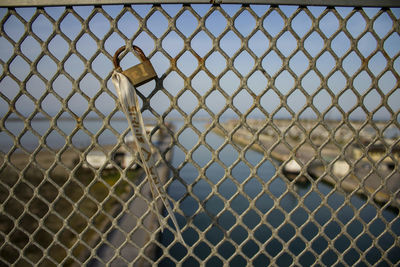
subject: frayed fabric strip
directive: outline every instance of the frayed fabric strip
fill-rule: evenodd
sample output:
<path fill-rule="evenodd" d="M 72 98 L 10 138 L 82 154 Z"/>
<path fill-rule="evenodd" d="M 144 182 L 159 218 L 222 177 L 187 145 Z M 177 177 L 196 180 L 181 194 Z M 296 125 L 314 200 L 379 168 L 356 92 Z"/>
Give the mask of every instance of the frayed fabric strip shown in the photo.
<path fill-rule="evenodd" d="M 156 212 L 162 232 L 165 226 L 162 220 L 160 212 L 155 204 L 155 201 L 159 195 L 176 229 L 178 235 L 178 239 L 183 243 L 183 239 L 176 218 L 168 201 L 167 194 L 160 180 L 151 150 L 150 142 L 146 134 L 142 116 L 140 110 L 138 98 L 136 92 L 136 90 L 127 77 L 120 72 L 114 71 L 112 77 L 112 81 L 116 89 L 122 109 L 128 121 L 131 130 L 147 177 L 154 200 L 152 205 L 154 205 L 153 211 Z"/>

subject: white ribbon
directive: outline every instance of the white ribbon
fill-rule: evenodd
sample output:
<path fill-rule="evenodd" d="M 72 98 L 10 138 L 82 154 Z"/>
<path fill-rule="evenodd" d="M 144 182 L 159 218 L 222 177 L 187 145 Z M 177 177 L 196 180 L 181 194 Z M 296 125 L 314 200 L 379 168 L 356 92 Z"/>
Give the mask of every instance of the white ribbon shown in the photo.
<path fill-rule="evenodd" d="M 168 201 L 167 195 L 159 177 L 152 154 L 151 149 L 150 142 L 146 134 L 142 116 L 140 110 L 139 103 L 135 88 L 129 81 L 127 77 L 121 73 L 114 71 L 112 77 L 112 81 L 116 89 L 122 109 L 127 119 L 135 141 L 150 187 L 154 200 L 160 196 L 163 203 L 177 231 L 178 237 L 182 243 L 183 239 L 176 218 Z M 164 226 L 160 213 L 154 201 L 152 202 L 160 224 L 161 230 L 163 232 Z"/>

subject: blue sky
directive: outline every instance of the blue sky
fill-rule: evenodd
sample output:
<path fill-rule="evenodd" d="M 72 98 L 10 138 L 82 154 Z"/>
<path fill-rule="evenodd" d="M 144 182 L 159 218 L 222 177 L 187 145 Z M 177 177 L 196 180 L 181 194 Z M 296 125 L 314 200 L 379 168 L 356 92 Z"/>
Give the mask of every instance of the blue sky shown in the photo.
<path fill-rule="evenodd" d="M 385 12 L 372 24 L 374 31 L 365 33 L 366 26 L 364 16 L 371 20 L 380 10 L 376 8 L 365 8 L 363 13 L 357 12 L 348 20 L 346 25 L 341 25 L 333 12 L 326 12 L 325 7 L 310 7 L 307 12 L 298 10 L 296 6 L 281 6 L 280 12 L 271 9 L 267 6 L 251 6 L 251 12 L 246 10 L 238 16 L 239 5 L 222 5 L 222 9 L 216 9 L 205 21 L 208 32 L 198 30 L 198 19 L 208 13 L 211 5 L 193 5 L 193 10 L 185 10 L 173 24 L 169 25 L 166 16 L 176 17 L 181 5 L 163 5 L 164 14 L 157 10 L 150 17 L 151 5 L 139 5 L 133 7 L 135 13 L 126 12 L 116 24 L 120 32 L 112 32 L 110 24 L 122 10 L 124 6 L 103 6 L 110 17 L 105 17 L 101 14 L 94 15 L 86 25 L 93 34 L 82 33 L 82 24 L 92 13 L 93 7 L 73 7 L 79 17 L 69 14 L 65 16 L 63 7 L 44 8 L 49 17 L 40 14 L 32 24 L 32 30 L 37 37 L 28 36 L 20 45 L 20 49 L 28 59 L 17 56 L 8 67 L 20 82 L 26 80 L 30 71 L 29 65 L 38 60 L 37 69 L 50 83 L 57 95 L 51 94 L 44 98 L 46 83 L 35 75 L 26 82 L 26 88 L 33 98 L 41 100 L 43 109 L 51 116 L 55 116 L 63 106 L 57 98 L 66 98 L 73 94 L 74 82 L 85 94 L 76 94 L 69 100 L 68 107 L 78 116 L 84 115 L 92 98 L 97 98 L 94 102 L 99 111 L 106 116 L 115 108 L 115 102 L 109 95 L 101 91 L 103 80 L 111 73 L 113 66 L 108 57 L 97 51 L 97 44 L 101 44 L 110 55 L 129 39 L 142 48 L 150 58 L 159 76 L 164 79 L 163 85 L 171 96 L 181 95 L 176 104 L 189 115 L 198 105 L 201 97 L 207 96 L 204 101 L 214 114 L 220 113 L 236 90 L 243 89 L 231 101 L 240 113 L 247 113 L 257 98 L 264 111 L 279 116 L 293 116 L 283 109 L 278 112 L 281 97 L 286 98 L 287 107 L 295 114 L 303 112 L 304 117 L 315 117 L 315 112 L 310 109 L 303 111 L 307 101 L 306 94 L 315 96 L 312 103 L 320 113 L 325 113 L 335 98 L 344 112 L 350 112 L 355 119 L 366 118 L 366 112 L 375 112 L 374 119 L 389 119 L 391 111 L 398 114 L 400 106 L 400 98 L 398 78 L 400 67 L 400 37 L 398 32 L 390 33 L 393 21 Z M 4 24 L 4 31 L 17 44 L 24 35 L 24 26 L 18 18 L 11 16 Z M 169 111 L 171 103 L 169 98 L 162 92 L 156 92 L 149 105 L 160 114 Z M 0 91 L 11 101 L 18 95 L 19 84 L 9 77 L 4 77 L 0 84 Z M 35 110 L 35 105 L 29 96 L 23 95 L 15 102 L 16 109 L 26 116 Z M 0 36 L 0 59 L 5 63 L 12 57 L 14 47 L 6 38 Z M 378 45 L 377 39 L 386 38 L 383 47 L 390 58 L 396 58 L 393 62 L 394 73 L 386 71 L 388 61 L 380 51 L 371 57 Z M 284 17 L 290 17 L 298 13 L 291 24 L 292 32 L 286 31 L 276 39 L 276 48 L 272 48 L 271 43 L 285 26 Z M 347 32 L 342 31 L 332 39 L 330 45 L 331 51 L 320 54 L 325 45 L 322 37 L 331 38 L 340 26 L 346 26 Z M 29 21 L 36 12 L 33 8 L 15 9 L 24 20 Z M 123 68 L 135 65 L 137 61 L 130 52 L 121 62 Z M 60 27 L 66 38 L 54 32 L 53 26 L 49 20 L 62 20 Z M 352 12 L 352 8 L 337 8 L 339 17 L 346 18 Z M 4 116 L 8 109 L 8 102 L 0 97 L 0 115 Z M 197 70 L 198 60 L 194 53 L 205 60 L 205 66 L 209 72 Z M 152 82 L 138 89 L 147 96 L 156 84 Z M 71 80 L 57 73 L 57 66 L 61 61 Z M 171 58 L 177 58 L 178 71 L 168 72 Z M 83 75 L 87 61 L 94 58 L 91 73 Z M 396 90 L 387 98 L 388 106 L 379 108 L 381 100 L 392 90 Z M 54 58 L 42 54 L 41 43 L 47 46 Z M 330 74 L 337 62 L 341 62 L 344 72 L 338 71 Z M 341 112 L 334 107 L 326 117 L 337 117 Z M 76 43 L 76 49 L 80 54 L 69 53 L 70 42 Z M 310 63 L 317 56 L 315 63 L 317 71 L 307 71 Z M 147 31 L 140 30 L 140 24 L 147 15 Z M 299 39 L 304 45 L 304 50 L 294 53 Z M 356 43 L 359 52 L 348 53 L 352 42 Z M 244 46 L 246 50 L 238 53 L 242 45 L 239 37 L 248 38 Z M 229 28 L 226 17 L 234 17 L 233 28 Z M 398 20 L 400 15 L 400 9 L 392 9 L 393 16 Z M 250 114 L 257 117 L 266 115 L 257 109 Z M 366 68 L 360 72 L 364 58 L 368 58 Z M 173 111 L 166 117 L 181 116 L 178 112 Z M 310 34 L 313 22 L 320 27 Z M 0 9 L 0 19 L 6 15 L 6 9 Z M 106 85 L 111 92 L 115 91 L 109 80 Z M 359 108 L 358 95 L 366 108 Z M 324 86 L 321 78 L 331 75 Z M 229 62 L 234 57 L 228 71 L 223 71 Z M 218 80 L 217 88 L 213 87 L 212 80 Z M 287 63 L 291 71 L 282 70 Z M 173 32 L 167 33 L 169 26 L 173 26 Z M 374 76 L 378 77 L 377 84 L 373 84 Z M 198 116 L 208 115 L 203 110 Z M 235 115 L 230 109 L 226 114 Z M 319 21 L 315 19 L 326 13 Z M 192 86 L 193 90 L 182 91 Z M 219 42 L 212 42 L 216 38 L 220 38 Z M 366 94 L 370 87 L 375 89 Z M 320 86 L 322 91 L 316 93 Z"/>

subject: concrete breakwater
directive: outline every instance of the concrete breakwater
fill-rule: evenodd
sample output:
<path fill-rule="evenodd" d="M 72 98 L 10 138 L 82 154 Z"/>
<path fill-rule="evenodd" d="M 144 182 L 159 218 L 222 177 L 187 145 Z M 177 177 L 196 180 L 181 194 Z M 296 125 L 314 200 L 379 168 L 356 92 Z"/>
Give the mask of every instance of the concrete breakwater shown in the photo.
<path fill-rule="evenodd" d="M 48 251 L 52 261 L 65 266 L 80 266 L 84 263 L 93 266 L 109 261 L 109 253 L 116 253 L 103 248 L 103 244 L 126 244 L 120 248 L 123 253 L 121 257 L 115 259 L 115 263 L 124 263 L 128 260 L 136 266 L 152 266 L 157 247 L 155 241 L 160 232 L 156 215 L 152 210 L 153 197 L 141 169 L 125 169 L 121 171 L 116 168 L 106 169 L 84 168 L 88 153 L 72 148 L 51 151 L 44 149 L 30 154 L 21 152 L 11 153 L 6 157 L 0 154 L 0 192 L 3 209 L 0 218 L 0 233 L 8 237 L 7 244 L 0 251 L 1 255 L 7 255 L 7 265 L 19 265 L 20 252 L 12 247 L 26 247 L 23 252 L 25 257 L 39 265 L 47 260 L 43 255 L 42 249 Z M 168 152 L 158 166 L 158 171 L 163 184 L 168 180 L 170 170 L 167 163 L 172 159 L 172 150 Z M 114 145 L 98 147 L 105 155 L 120 152 Z M 156 148 L 163 152 L 171 142 L 163 136 Z M 158 210 L 164 209 L 159 199 L 156 203 Z M 122 230 L 126 235 L 118 235 Z M 15 233 L 9 234 L 14 227 Z"/>
<path fill-rule="evenodd" d="M 126 266 L 128 261 L 131 266 L 146 267 L 154 266 L 153 260 L 155 260 L 158 246 L 153 240 L 158 240 L 161 233 L 157 216 L 155 213 L 155 206 L 151 205 L 157 205 L 157 210 L 162 211 L 164 207 L 160 198 L 154 200 L 151 191 L 149 183 L 142 180 L 147 178 L 143 174 L 141 179 L 136 180 L 137 191 L 135 195 L 124 199 L 129 203 L 123 215 L 115 213 L 113 217 L 118 219 L 116 223 L 111 226 L 113 229 L 107 237 L 107 240 L 99 239 L 96 243 L 103 243 L 98 248 L 97 255 L 103 262 L 107 262 L 108 259 L 114 257 L 113 261 L 108 263 L 112 266 Z M 166 183 L 170 176 L 170 170 L 167 163 L 163 162 L 157 166 L 157 171 L 161 180 L 162 184 Z M 88 266 L 93 267 L 105 265 L 99 261 L 92 260 Z M 172 160 L 173 154 L 170 150 L 165 156 L 168 163 Z M 114 248 L 118 248 L 124 252 L 116 257 L 114 256 L 116 252 Z M 165 222 L 168 218 L 162 218 Z M 168 143 L 163 142 L 164 145 Z"/>
<path fill-rule="evenodd" d="M 224 130 L 214 126 L 213 131 L 222 137 L 231 139 L 236 144 L 253 149 L 278 162 L 280 166 L 277 171 L 280 176 L 285 176 L 288 180 L 301 183 L 317 181 L 321 181 L 330 184 L 338 190 L 349 193 L 356 193 L 372 199 L 381 204 L 400 208 L 400 174 L 396 169 L 398 165 L 398 154 L 391 153 L 389 158 L 384 152 L 380 159 L 377 155 L 371 156 L 370 151 L 346 142 L 333 142 L 328 138 L 311 133 L 303 138 L 296 136 L 287 136 L 288 131 L 282 130 L 281 134 L 272 134 L 266 130 L 262 122 L 252 122 L 245 127 L 234 120 L 221 124 Z M 278 126 L 282 129 L 289 126 L 290 121 L 281 120 Z M 347 140 L 352 140 L 350 133 L 343 132 L 342 136 L 347 135 Z M 396 150 L 392 146 L 392 151 Z"/>

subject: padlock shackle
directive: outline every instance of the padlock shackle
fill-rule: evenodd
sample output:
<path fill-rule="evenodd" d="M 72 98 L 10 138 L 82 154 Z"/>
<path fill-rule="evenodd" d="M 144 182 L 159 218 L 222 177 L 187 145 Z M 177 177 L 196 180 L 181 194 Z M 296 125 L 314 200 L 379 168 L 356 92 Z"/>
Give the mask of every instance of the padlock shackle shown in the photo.
<path fill-rule="evenodd" d="M 126 46 L 121 46 L 115 53 L 113 59 L 114 68 L 119 70 L 121 69 L 120 65 L 120 61 L 119 56 L 126 48 Z M 138 46 L 133 45 L 132 47 L 135 55 L 139 57 L 142 63 L 143 62 L 148 60 L 148 59 L 143 52 Z"/>

